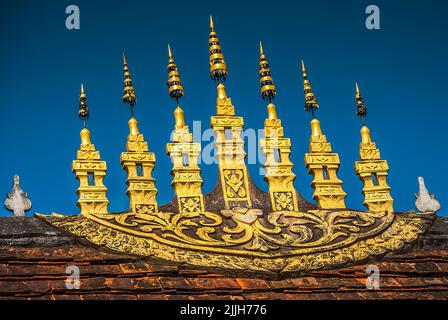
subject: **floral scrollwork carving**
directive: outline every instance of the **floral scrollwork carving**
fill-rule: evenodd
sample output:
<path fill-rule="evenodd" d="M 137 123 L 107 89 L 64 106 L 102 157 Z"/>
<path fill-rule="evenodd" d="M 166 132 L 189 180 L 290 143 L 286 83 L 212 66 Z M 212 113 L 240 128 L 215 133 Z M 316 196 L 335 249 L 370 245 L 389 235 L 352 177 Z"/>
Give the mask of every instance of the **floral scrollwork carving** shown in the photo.
<path fill-rule="evenodd" d="M 223 172 L 226 185 L 226 194 L 228 198 L 242 198 L 246 197 L 247 193 L 244 186 L 244 174 L 243 170 L 238 169 L 236 170 L 224 170 L 224 172 Z"/>
<path fill-rule="evenodd" d="M 130 213 L 112 214 L 88 214 L 81 216 L 40 216 L 56 227 L 64 229 L 97 245 L 106 247 L 123 253 L 141 256 L 150 256 L 171 261 L 228 270 L 244 270 L 286 272 L 307 271 L 355 263 L 364 259 L 399 249 L 407 243 L 412 243 L 425 231 L 433 219 L 433 215 L 418 214 L 396 214 L 385 212 L 363 212 L 348 210 L 314 210 L 306 212 L 279 211 L 266 215 L 259 209 L 235 208 L 231 210 L 222 210 L 220 214 L 209 212 L 184 212 L 180 213 L 156 212 L 149 214 Z"/>

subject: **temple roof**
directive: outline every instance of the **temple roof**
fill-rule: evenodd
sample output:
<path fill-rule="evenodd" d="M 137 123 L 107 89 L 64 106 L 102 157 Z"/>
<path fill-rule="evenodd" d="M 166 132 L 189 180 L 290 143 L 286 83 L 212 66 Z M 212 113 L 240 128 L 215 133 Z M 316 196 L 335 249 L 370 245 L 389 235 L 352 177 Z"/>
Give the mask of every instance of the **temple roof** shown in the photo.
<path fill-rule="evenodd" d="M 365 125 L 366 107 L 356 84 L 357 113 L 362 120 L 359 160 L 355 162 L 355 171 L 363 185 L 365 211 L 346 208 L 343 181 L 338 177 L 341 162 L 317 116 L 319 106 L 303 61 L 302 68 L 305 110 L 311 113 L 309 147 L 304 159 L 309 174 L 313 176 L 312 184 L 314 205 L 303 198 L 294 186 L 294 164 L 291 160 L 292 144 L 284 129 L 273 102 L 276 92 L 270 66 L 260 42 L 260 92 L 267 104 L 263 135 L 258 139 L 265 158 L 261 164 L 268 189 L 265 193 L 254 184 L 247 169 L 245 158 L 252 152 L 250 147 L 245 148 L 244 119 L 238 112 L 224 85 L 228 75 L 228 69 L 213 21 L 210 16 L 209 56 L 210 76 L 217 83 L 216 111 L 209 121 L 214 133 L 214 157 L 218 166 L 218 181 L 213 191 L 207 194 L 202 192 L 201 159 L 201 143 L 194 141 L 179 100 L 185 93 L 170 46 L 168 50 L 168 93 L 174 100 L 174 129 L 165 149 L 172 163 L 171 174 L 175 198 L 165 206 L 157 202 L 158 189 L 152 173 L 156 166 L 156 154 L 150 150 L 152 135 L 144 136 L 134 115 L 137 98 L 126 58 L 123 53 L 124 88 L 122 101 L 130 106 L 129 135 L 119 161 L 125 171 L 129 205 L 124 212 L 110 212 L 106 183 L 107 165 L 94 143 L 87 125 L 89 114 L 86 91 L 81 87 L 78 115 L 83 122 L 81 141 L 71 168 L 80 184 L 77 191 L 80 215 L 38 214 L 32 218 L 24 218 L 24 213 L 31 208 L 31 203 L 16 180 L 13 192 L 9 193 L 6 207 L 22 218 L 0 218 L 0 298 L 87 299 L 259 299 L 299 299 L 448 298 L 448 231 L 447 220 L 435 216 L 441 206 L 424 187 L 422 177 L 416 203 L 419 212 L 396 212 L 387 179 L 389 167 Z"/>
<path fill-rule="evenodd" d="M 37 217 L 0 218 L 0 299 L 162 299 L 199 299 L 368 299 L 448 299 L 448 218 L 437 217 L 431 227 L 414 245 L 405 247 L 401 250 L 362 264 L 330 270 L 311 271 L 305 274 L 284 277 L 278 274 L 261 274 L 224 272 L 211 268 L 202 268 L 168 262 L 152 258 L 144 258 L 113 252 L 102 247 L 97 247 L 62 230 L 54 227 Z M 380 290 L 366 290 L 366 266 L 374 263 L 381 271 Z M 66 268 L 72 265 L 79 266 L 81 278 L 81 287 L 77 290 L 68 290 L 64 282 L 67 277 Z"/>

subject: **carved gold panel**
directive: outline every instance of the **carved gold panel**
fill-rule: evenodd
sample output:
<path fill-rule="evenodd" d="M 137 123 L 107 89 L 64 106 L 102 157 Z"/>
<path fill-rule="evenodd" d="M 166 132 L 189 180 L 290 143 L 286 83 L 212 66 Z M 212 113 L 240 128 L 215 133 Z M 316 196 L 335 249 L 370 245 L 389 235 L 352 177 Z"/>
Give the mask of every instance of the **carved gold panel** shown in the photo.
<path fill-rule="evenodd" d="M 310 271 L 321 269 L 331 269 L 364 261 L 400 249 L 407 244 L 415 242 L 431 223 L 435 215 L 430 214 L 395 214 L 388 212 L 363 212 L 347 210 L 314 210 L 307 212 L 277 211 L 265 216 L 257 209 L 236 210 L 223 210 L 221 214 L 206 212 L 186 214 L 179 213 L 157 212 L 153 214 L 126 213 L 120 214 L 90 214 L 83 216 L 40 216 L 53 225 L 86 239 L 96 245 L 127 254 L 146 257 L 152 257 L 177 263 L 226 270 L 285 273 Z"/>

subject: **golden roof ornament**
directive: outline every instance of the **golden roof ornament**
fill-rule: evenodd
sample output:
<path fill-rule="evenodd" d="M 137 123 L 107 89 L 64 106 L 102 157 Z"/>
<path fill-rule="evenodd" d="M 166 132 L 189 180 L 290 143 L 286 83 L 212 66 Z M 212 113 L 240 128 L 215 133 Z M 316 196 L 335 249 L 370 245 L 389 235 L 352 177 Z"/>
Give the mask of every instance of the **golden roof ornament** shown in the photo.
<path fill-rule="evenodd" d="M 179 104 L 179 100 L 184 94 L 180 76 L 172 54 L 170 46 L 168 46 L 168 50 L 169 60 L 167 69 L 169 74 L 167 83 L 170 97 L 175 99 L 177 105 L 174 112 L 175 126 L 171 136 L 171 140 L 166 146 L 167 153 L 171 160 L 173 165 L 171 172 L 173 179 L 171 184 L 175 192 L 177 200 L 176 202 L 179 213 L 188 215 L 191 217 L 198 216 L 205 211 L 204 199 L 201 188 L 203 183 L 201 175 L 201 170 L 198 165 L 198 159 L 201 153 L 201 144 L 193 142 L 193 137 L 185 123 L 184 112 Z"/>
<path fill-rule="evenodd" d="M 367 114 L 367 110 L 359 89 L 358 83 L 356 81 L 356 90 L 355 97 L 357 105 L 357 108 L 356 113 L 360 118 L 362 122 L 363 125 L 365 125 L 365 122 Z"/>
<path fill-rule="evenodd" d="M 338 178 L 337 174 L 339 169 L 340 163 L 339 154 L 332 151 L 331 143 L 327 141 L 326 137 L 322 132 L 320 122 L 315 116 L 315 112 L 319 107 L 314 95 L 311 90 L 311 86 L 307 78 L 307 73 L 302 59 L 302 71 L 304 80 L 305 110 L 312 113 L 313 118 L 310 124 L 311 128 L 311 132 L 309 148 L 309 152 L 305 154 L 305 163 L 309 173 L 313 176 L 312 186 L 314 190 L 313 197 L 318 204 L 319 208 L 326 209 L 346 208 L 345 201 L 346 194 L 342 187 L 343 182 Z"/>
<path fill-rule="evenodd" d="M 263 50 L 262 44 L 260 40 L 260 67 L 259 71 L 262 99 L 269 102 L 267 107 L 268 115 L 264 127 L 265 138 L 260 140 L 260 144 L 266 157 L 266 161 L 264 165 L 266 172 L 264 179 L 269 185 L 269 192 L 272 210 L 275 211 L 298 211 L 297 193 L 294 187 L 293 183 L 295 179 L 295 175 L 292 171 L 294 164 L 290 161 L 291 143 L 290 139 L 284 137 L 284 129 L 281 121 L 277 116 L 276 107 L 272 102 L 276 95 L 276 89 L 270 71 L 270 67 Z"/>
<path fill-rule="evenodd" d="M 84 121 L 84 126 L 80 133 L 81 143 L 77 153 L 77 159 L 72 162 L 72 170 L 80 184 L 77 193 L 79 197 L 77 204 L 80 209 L 82 215 L 92 213 L 107 213 L 109 201 L 106 196 L 107 189 L 103 182 L 106 175 L 107 167 L 106 162 L 101 160 L 100 156 L 100 152 L 96 150 L 94 144 L 91 143 L 90 131 L 86 127 L 86 120 L 89 115 L 85 90 L 83 85 L 81 85 L 80 103 L 78 116 Z"/>
<path fill-rule="evenodd" d="M 264 53 L 261 40 L 260 43 L 260 63 L 259 70 L 261 90 L 261 93 L 263 100 L 267 100 L 270 102 L 275 98 L 276 94 L 276 88 L 272 78 L 269 64 Z"/>
<path fill-rule="evenodd" d="M 175 129 L 181 129 L 185 127 L 184 111 L 182 109 L 179 104 L 179 99 L 184 96 L 184 90 L 181 81 L 180 75 L 176 64 L 175 64 L 170 45 L 168 45 L 168 53 L 169 59 L 167 68 L 168 74 L 168 79 L 167 83 L 169 94 L 171 98 L 175 99 L 177 106 L 174 112 L 175 122 Z"/>
<path fill-rule="evenodd" d="M 167 84 L 169 92 L 170 97 L 171 97 L 176 100 L 177 104 L 179 99 L 180 98 L 184 96 L 184 90 L 181 81 L 178 69 L 174 61 L 174 59 L 171 50 L 170 45 L 168 45 L 168 50 L 169 60 L 167 68 L 168 72 L 168 79 Z"/>
<path fill-rule="evenodd" d="M 303 59 L 301 62 L 302 68 L 302 73 L 304 85 L 305 103 L 305 109 L 307 112 L 311 112 L 311 113 L 314 119 L 315 117 L 315 112 L 318 110 L 319 106 L 316 99 L 314 94 L 312 91 L 311 85 L 307 77 L 307 73 Z"/>
<path fill-rule="evenodd" d="M 81 89 L 80 98 L 78 115 L 81 120 L 83 121 L 84 127 L 85 129 L 86 127 L 86 122 L 89 117 L 89 111 L 88 106 L 86 100 L 86 95 L 84 90 L 84 86 L 85 85 L 81 84 Z"/>
<path fill-rule="evenodd" d="M 244 149 L 245 142 L 241 135 L 244 127 L 244 118 L 235 115 L 235 108 L 232 103 L 231 98 L 227 97 L 226 90 L 223 82 L 226 78 L 227 74 L 227 69 L 218 39 L 214 30 L 214 26 L 212 18 L 210 16 L 210 25 L 211 31 L 209 40 L 210 50 L 210 72 L 212 79 L 219 82 L 217 86 L 216 115 L 210 118 L 211 126 L 215 133 L 216 141 L 215 143 L 216 157 L 218 161 L 219 169 L 221 193 L 224 200 L 225 209 L 242 208 L 252 208 L 251 191 L 249 185 L 249 177 L 245 161 L 246 153 Z"/>
<path fill-rule="evenodd" d="M 283 128 L 273 103 L 275 88 L 262 46 L 260 48 L 262 61 L 260 73 L 262 97 L 268 100 L 268 115 L 265 121 L 266 138 L 264 144 L 267 161 L 264 165 L 269 186 L 269 193 L 258 189 L 250 178 L 245 163 L 245 143 L 242 137 L 244 119 L 235 115 L 235 109 L 222 83 L 227 75 L 226 67 L 211 19 L 210 50 L 210 74 L 218 83 L 218 94 L 216 102 L 216 114 L 211 117 L 211 125 L 215 133 L 215 152 L 219 168 L 219 178 L 216 188 L 204 196 L 201 190 L 202 182 L 198 160 L 201 152 L 199 144 L 193 142 L 177 100 L 184 95 L 179 73 L 169 48 L 168 93 L 176 100 L 175 127 L 167 152 L 173 161 L 172 184 L 176 195 L 171 202 L 158 206 L 156 199 L 157 191 L 152 173 L 155 163 L 155 154 L 148 151 L 148 145 L 139 131 L 134 117 L 129 121 L 130 131 L 125 152 L 121 155 L 121 162 L 127 173 L 128 194 L 130 199 L 130 209 L 123 212 L 107 213 L 106 189 L 102 182 L 106 172 L 106 165 L 90 140 L 90 133 L 85 127 L 81 133 L 82 142 L 72 168 L 80 182 L 78 205 L 82 207 L 80 216 L 66 216 L 56 215 L 44 218 L 53 225 L 85 239 L 98 246 L 141 258 L 148 257 L 184 265 L 193 265 L 223 271 L 288 276 L 292 273 L 300 274 L 320 269 L 331 269 L 377 259 L 417 242 L 434 218 L 434 214 L 394 214 L 384 202 L 383 210 L 376 208 L 374 202 L 369 202 L 369 212 L 345 209 L 342 181 L 336 176 L 340 163 L 338 154 L 333 152 L 314 114 L 318 107 L 303 65 L 305 104 L 306 110 L 313 114 L 309 151 L 305 156 L 306 167 L 313 178 L 312 185 L 317 206 L 306 201 L 293 188 L 293 164 L 289 161 L 290 141 L 283 134 Z M 386 195 L 385 164 L 371 139 L 368 128 L 363 126 L 359 165 L 364 166 L 358 172 L 365 180 L 366 204 L 370 190 L 375 197 Z M 133 106 L 136 100 L 125 57 L 125 94 L 123 100 Z M 373 172 L 378 179 L 378 186 L 371 186 Z M 295 193 L 297 202 L 291 200 Z"/>
<path fill-rule="evenodd" d="M 211 30 L 209 38 L 209 50 L 210 56 L 209 60 L 210 68 L 210 75 L 212 79 L 221 83 L 225 81 L 228 75 L 226 62 L 222 53 L 220 43 L 214 28 L 214 24 L 212 16 L 210 16 L 210 28 Z"/>
<path fill-rule="evenodd" d="M 123 58 L 124 78 L 124 94 L 122 99 L 124 104 L 125 103 L 129 104 L 132 116 L 133 116 L 133 108 L 136 104 L 137 103 L 137 99 L 135 94 L 135 90 L 133 86 L 130 72 L 128 66 L 126 58 L 124 52 L 123 54 Z"/>
<path fill-rule="evenodd" d="M 143 135 L 138 128 L 138 123 L 134 116 L 133 109 L 137 101 L 126 58 L 123 53 L 124 73 L 124 82 L 125 86 L 124 91 L 123 102 L 129 104 L 131 112 L 131 118 L 128 122 L 129 130 L 126 146 L 126 152 L 121 152 L 120 162 L 127 175 L 126 183 L 128 187 L 126 193 L 130 201 L 130 211 L 137 214 L 148 215 L 158 212 L 158 204 L 156 198 L 158 191 L 155 185 L 155 180 L 152 175 L 153 170 L 156 162 L 156 157 L 154 153 L 149 151 L 148 144 Z"/>
<path fill-rule="evenodd" d="M 355 162 L 355 172 L 363 183 L 363 188 L 362 192 L 364 196 L 364 204 L 368 210 L 375 212 L 384 212 L 382 211 L 394 212 L 393 203 L 394 201 L 390 194 L 391 189 L 387 182 L 388 171 L 389 169 L 387 160 L 381 160 L 380 150 L 376 147 L 376 143 L 372 141 L 369 128 L 365 124 L 365 118 L 367 114 L 367 110 L 364 102 L 361 96 L 358 84 L 356 82 L 356 88 L 355 99 L 357 103 L 357 108 L 356 113 L 361 119 L 363 125 L 360 131 L 361 137 L 361 142 L 359 146 L 359 161 Z"/>

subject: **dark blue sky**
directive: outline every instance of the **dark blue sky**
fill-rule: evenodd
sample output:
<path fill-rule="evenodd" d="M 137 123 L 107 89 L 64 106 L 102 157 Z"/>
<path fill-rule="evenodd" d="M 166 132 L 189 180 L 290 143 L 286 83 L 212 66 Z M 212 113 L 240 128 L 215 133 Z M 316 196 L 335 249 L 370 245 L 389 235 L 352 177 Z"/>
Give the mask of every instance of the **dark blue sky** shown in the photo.
<path fill-rule="evenodd" d="M 0 25 L 2 48 L 0 55 L 1 122 L 0 195 L 11 190 L 13 174 L 20 174 L 23 187 L 33 202 L 32 212 L 78 214 L 76 190 L 79 185 L 71 171 L 71 162 L 76 156 L 82 124 L 77 115 L 80 82 L 85 83 L 91 115 L 88 125 L 92 133 L 92 139 L 108 166 L 107 185 L 111 211 L 125 210 L 128 206 L 124 173 L 119 162 L 120 153 L 125 150 L 129 110 L 122 102 L 123 78 L 121 51 L 126 52 L 138 99 L 136 114 L 151 150 L 158 156 L 154 173 L 159 191 L 158 201 L 161 205 L 172 198 L 170 162 L 164 152 L 173 124 L 174 102 L 168 97 L 166 85 L 167 43 L 171 44 L 187 95 L 182 102 L 189 125 L 194 120 L 201 120 L 203 128 L 209 128 L 209 117 L 215 113 L 215 86 L 209 77 L 208 56 L 209 14 L 213 15 L 230 74 L 226 87 L 238 114 L 245 117 L 246 128 L 262 128 L 266 114 L 265 103 L 260 99 L 258 71 L 259 54 L 257 41 L 262 40 L 278 91 L 276 102 L 279 116 L 283 121 L 286 135 L 293 141 L 292 159 L 295 164 L 296 189 L 310 200 L 312 192 L 303 159 L 309 140 L 309 115 L 304 112 L 302 80 L 299 76 L 299 60 L 305 59 L 313 89 L 321 106 L 319 114 L 323 129 L 342 162 L 339 174 L 348 195 L 346 202 L 349 207 L 362 208 L 361 184 L 352 167 L 358 155 L 360 122 L 355 116 L 354 81 L 358 81 L 369 111 L 368 124 L 384 159 L 389 161 L 390 170 L 389 179 L 397 211 L 413 209 L 418 175 L 424 176 L 428 187 L 445 206 L 447 202 L 447 145 L 446 140 L 448 51 L 447 38 L 448 25 L 446 1 L 426 0 L 423 6 L 420 1 L 203 1 L 48 1 L 2 2 Z M 381 30 L 366 30 L 364 9 L 370 4 L 377 4 L 381 11 Z M 65 29 L 65 7 L 71 4 L 79 5 L 81 13 L 81 30 Z M 209 192 L 216 183 L 217 166 L 203 166 L 204 192 Z M 250 165 L 249 170 L 256 183 L 263 188 L 267 187 L 257 165 Z"/>

